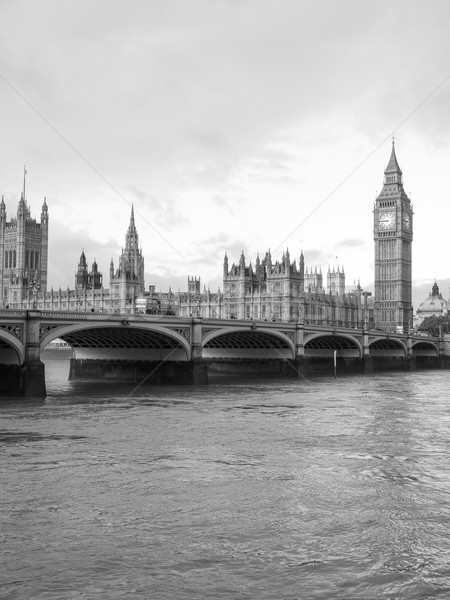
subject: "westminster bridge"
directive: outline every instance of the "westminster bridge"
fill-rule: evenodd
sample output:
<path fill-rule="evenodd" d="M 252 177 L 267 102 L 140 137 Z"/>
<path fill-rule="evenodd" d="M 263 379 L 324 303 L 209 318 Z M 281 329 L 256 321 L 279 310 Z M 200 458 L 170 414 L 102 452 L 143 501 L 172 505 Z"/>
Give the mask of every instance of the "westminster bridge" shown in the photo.
<path fill-rule="evenodd" d="M 305 377 L 318 372 L 347 372 L 369 373 L 379 369 L 396 369 L 437 368 L 450 366 L 450 343 L 443 338 L 437 338 L 331 325 L 296 322 L 276 322 L 148 315 L 131 315 L 99 313 L 1 310 L 0 315 L 0 396 L 46 397 L 45 366 L 41 359 L 42 352 L 49 343 L 58 338 L 68 343 L 73 351 L 69 379 L 101 379 L 139 382 L 192 384 L 206 383 L 212 375 L 263 373 L 275 377 Z"/>

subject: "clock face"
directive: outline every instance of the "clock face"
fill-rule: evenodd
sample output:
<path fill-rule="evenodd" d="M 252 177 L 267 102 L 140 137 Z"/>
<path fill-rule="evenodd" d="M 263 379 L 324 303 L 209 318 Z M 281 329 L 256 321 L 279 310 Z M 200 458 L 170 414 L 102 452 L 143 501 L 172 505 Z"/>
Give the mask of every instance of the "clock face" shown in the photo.
<path fill-rule="evenodd" d="M 403 217 L 403 223 L 404 229 L 409 231 L 411 228 L 411 215 L 407 213 L 405 213 Z"/>
<path fill-rule="evenodd" d="M 395 227 L 395 214 L 392 210 L 388 212 L 383 212 L 379 214 L 379 229 L 385 230 L 388 229 L 394 229 Z"/>

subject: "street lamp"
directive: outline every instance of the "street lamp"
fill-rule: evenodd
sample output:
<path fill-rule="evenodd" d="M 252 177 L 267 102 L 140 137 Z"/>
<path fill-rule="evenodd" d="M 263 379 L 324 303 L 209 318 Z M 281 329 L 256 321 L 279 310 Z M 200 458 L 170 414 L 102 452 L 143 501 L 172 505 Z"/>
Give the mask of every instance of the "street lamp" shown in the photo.
<path fill-rule="evenodd" d="M 31 290 L 33 297 L 33 309 L 36 309 L 36 302 L 38 294 L 39 291 L 41 286 L 36 276 L 32 278 Z"/>
<path fill-rule="evenodd" d="M 196 308 L 197 317 L 200 317 L 201 315 L 201 309 L 200 311 L 201 301 L 202 299 L 200 294 L 199 294 L 195 296 Z"/>
<path fill-rule="evenodd" d="M 83 303 L 83 299 L 80 293 L 76 291 L 76 310 L 79 311 L 82 309 Z"/>
<path fill-rule="evenodd" d="M 300 302 L 298 306 L 298 317 L 297 322 L 302 325 L 304 324 L 304 307 L 302 303 Z"/>

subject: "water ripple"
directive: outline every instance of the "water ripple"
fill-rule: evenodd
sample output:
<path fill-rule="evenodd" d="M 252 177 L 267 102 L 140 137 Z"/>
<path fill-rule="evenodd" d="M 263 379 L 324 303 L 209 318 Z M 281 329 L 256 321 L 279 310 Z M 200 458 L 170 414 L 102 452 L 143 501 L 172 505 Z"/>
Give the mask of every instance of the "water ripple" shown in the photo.
<path fill-rule="evenodd" d="M 315 379 L 315 390 L 299 381 L 152 389 L 128 397 L 129 388 L 74 386 L 60 378 L 44 403 L 9 402 L 2 406 L 0 473 L 2 484 L 2 528 L 3 568 L 0 574 L 0 597 L 13 599 L 28 598 L 47 600 L 65 598 L 126 600 L 198 600 L 202 599 L 265 600 L 404 600 L 444 599 L 450 597 L 450 569 L 448 562 L 450 504 L 448 375 L 447 371 Z"/>

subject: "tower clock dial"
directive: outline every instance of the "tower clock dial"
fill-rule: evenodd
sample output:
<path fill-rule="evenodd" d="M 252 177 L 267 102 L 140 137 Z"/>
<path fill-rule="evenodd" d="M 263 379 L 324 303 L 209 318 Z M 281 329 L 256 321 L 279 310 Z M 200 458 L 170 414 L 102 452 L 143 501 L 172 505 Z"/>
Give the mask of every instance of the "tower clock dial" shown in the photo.
<path fill-rule="evenodd" d="M 410 231 L 411 229 L 411 216 L 409 213 L 405 213 L 403 216 L 403 227 L 406 231 Z"/>
<path fill-rule="evenodd" d="M 395 229 L 395 213 L 392 211 L 388 211 L 384 212 L 381 212 L 379 215 L 378 228 L 381 230 Z"/>

